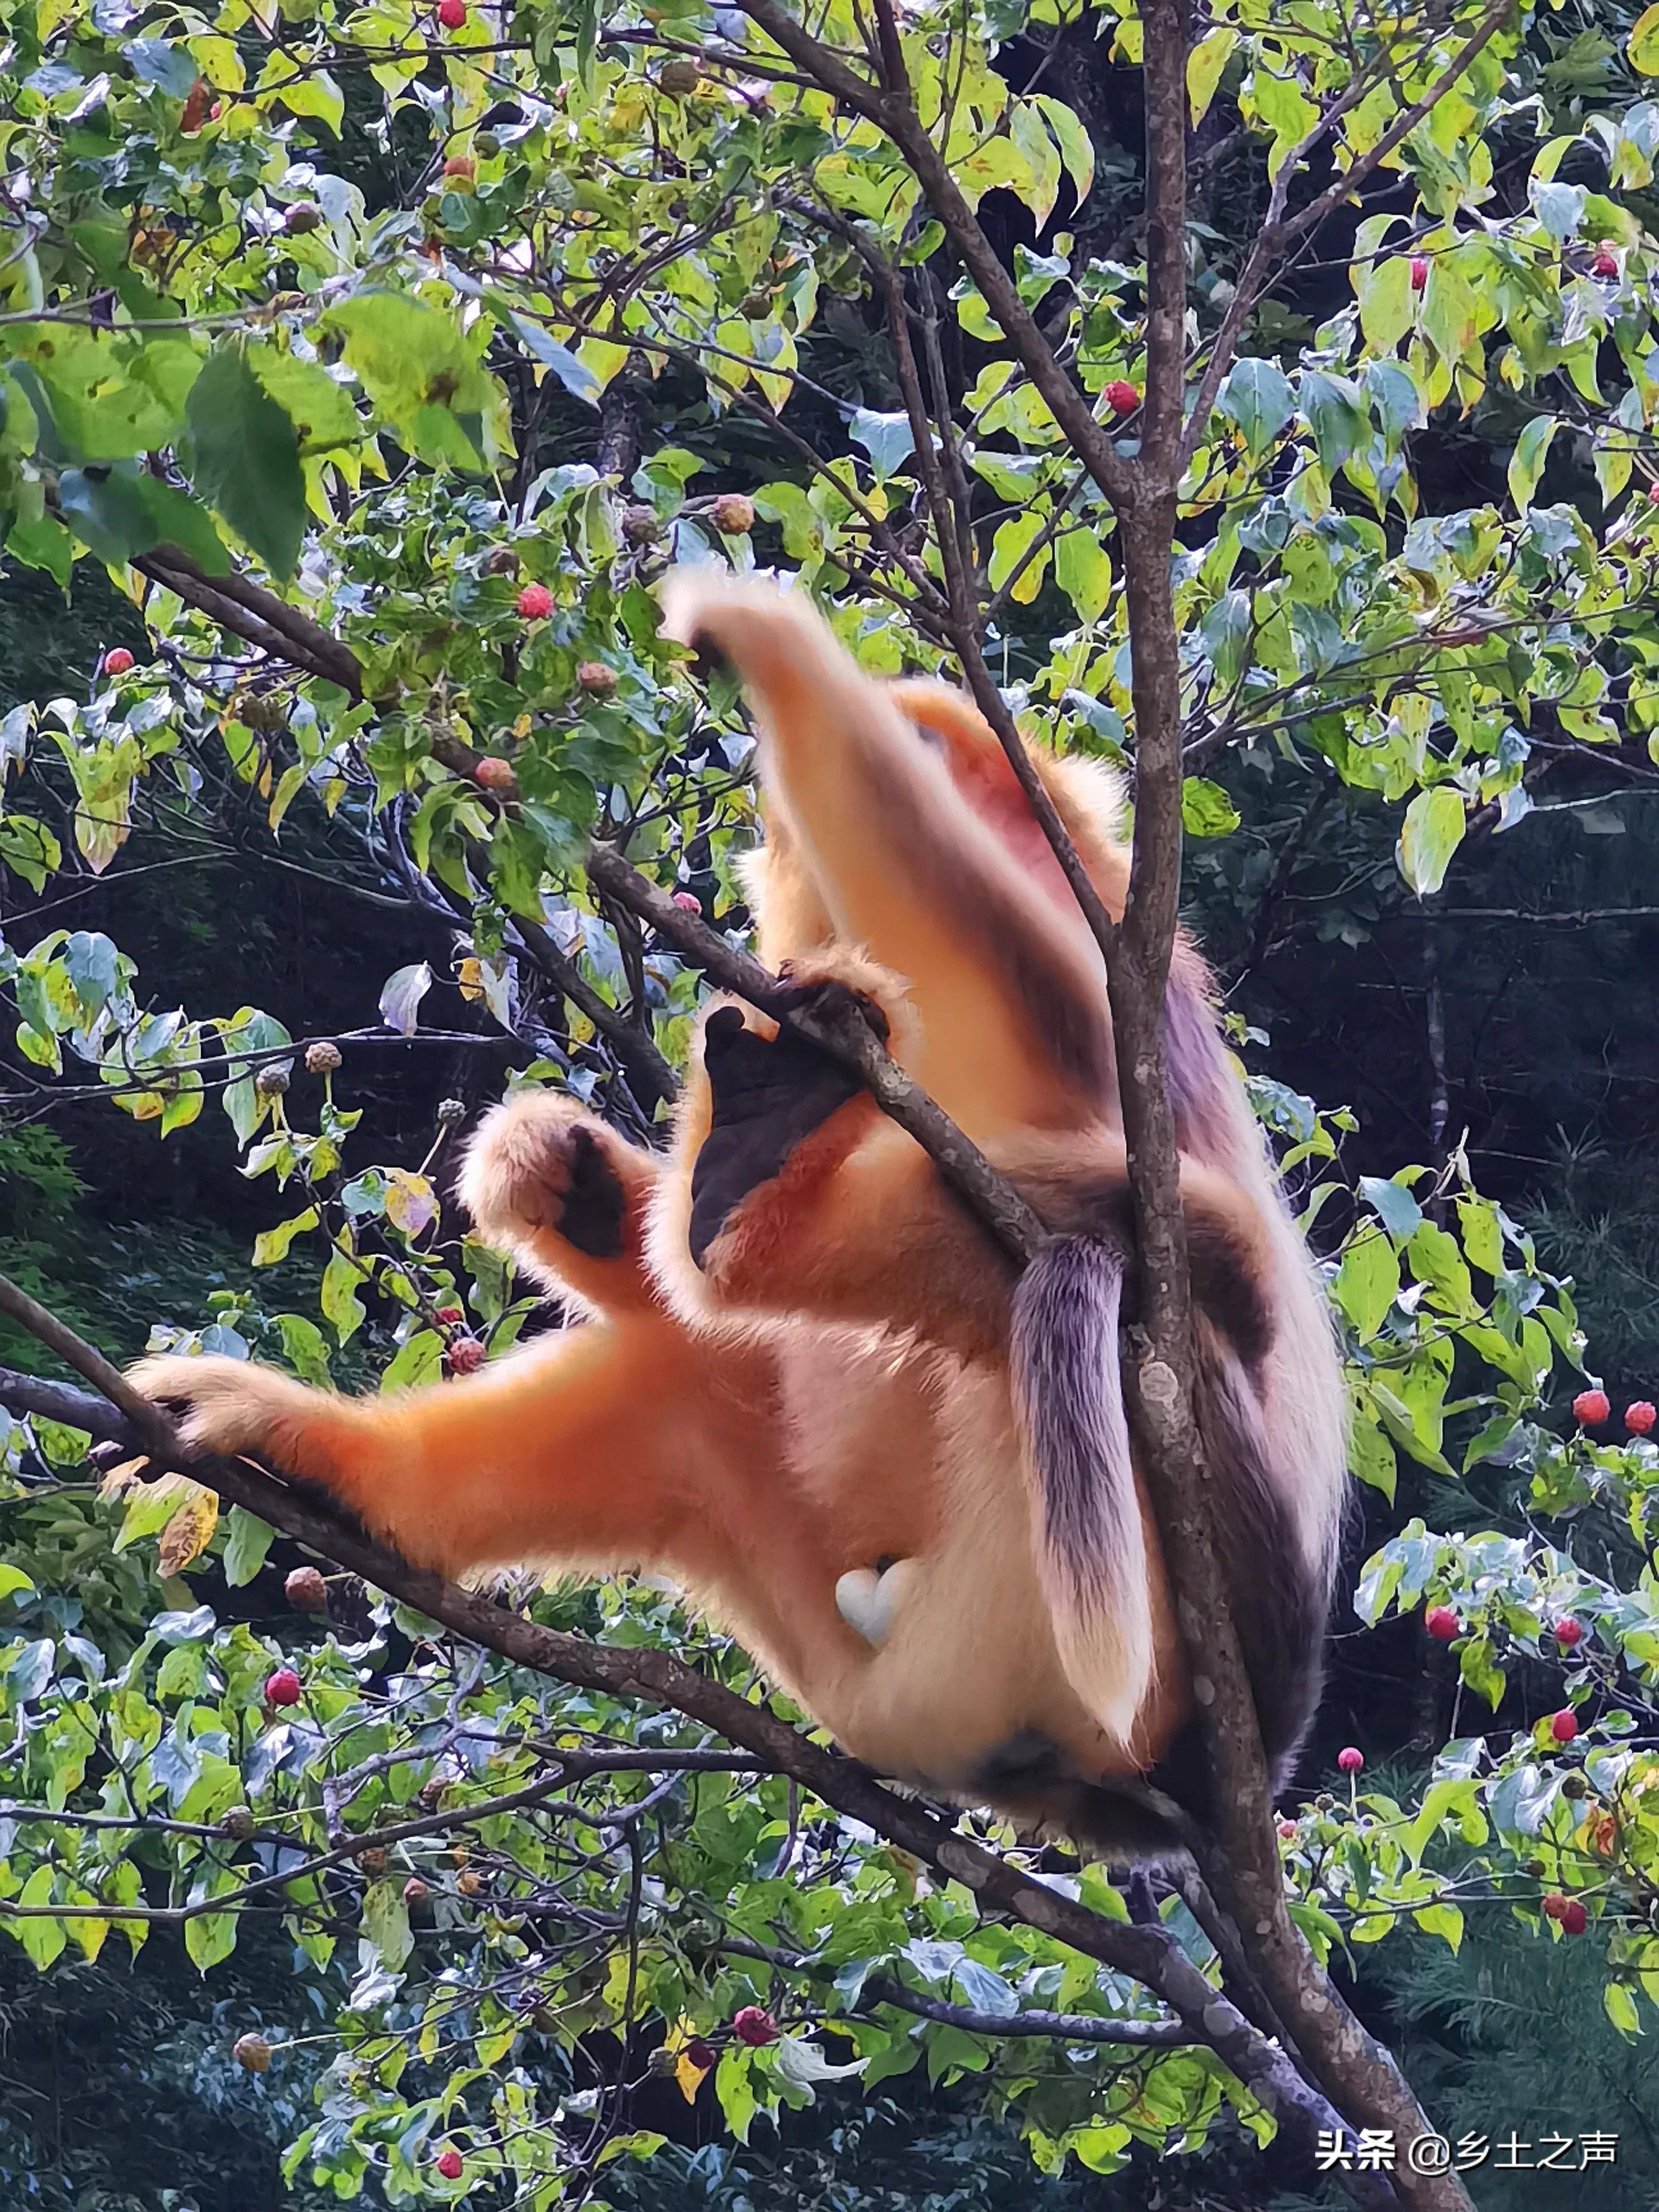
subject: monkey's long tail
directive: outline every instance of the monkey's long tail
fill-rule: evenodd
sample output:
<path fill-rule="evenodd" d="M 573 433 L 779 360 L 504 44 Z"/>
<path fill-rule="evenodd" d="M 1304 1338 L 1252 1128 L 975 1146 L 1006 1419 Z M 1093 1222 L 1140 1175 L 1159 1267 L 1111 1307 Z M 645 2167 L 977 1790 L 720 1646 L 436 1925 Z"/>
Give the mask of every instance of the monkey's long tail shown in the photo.
<path fill-rule="evenodd" d="M 1115 1242 L 1083 1236 L 1055 1239 L 1026 1267 L 1014 1298 L 1011 1352 L 1014 1395 L 1038 1521 L 1038 1561 L 1064 1671 L 1089 1711 L 1121 1741 L 1127 1741 L 1152 1680 L 1153 1650 L 1146 1549 L 1121 1386 L 1117 1328 L 1127 1256 Z"/>

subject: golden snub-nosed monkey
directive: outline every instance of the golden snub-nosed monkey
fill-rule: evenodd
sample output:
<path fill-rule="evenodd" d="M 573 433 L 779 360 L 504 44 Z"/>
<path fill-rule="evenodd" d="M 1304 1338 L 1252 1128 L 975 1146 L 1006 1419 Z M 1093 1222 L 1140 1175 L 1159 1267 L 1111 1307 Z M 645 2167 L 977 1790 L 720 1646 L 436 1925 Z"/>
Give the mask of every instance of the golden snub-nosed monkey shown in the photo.
<path fill-rule="evenodd" d="M 553 1093 L 518 1092 L 487 1115 L 471 1144 L 459 1189 L 482 1236 L 507 1249 L 584 1316 L 462 1380 L 363 1401 L 316 1391 L 260 1366 L 209 1357 L 143 1362 L 140 1385 L 185 1409 L 187 1435 L 321 1486 L 408 1557 L 460 1576 L 518 1564 L 670 1576 L 849 1752 L 896 1778 L 1113 1850 L 1168 1849 L 1168 1837 L 1112 1785 L 1145 1779 L 1201 1816 L 1206 1805 L 1187 1668 L 1119 1387 L 1117 1330 L 1132 1233 L 1105 981 L 1098 952 L 995 738 L 968 700 L 942 685 L 866 679 L 800 593 L 680 571 L 665 592 L 667 625 L 734 665 L 756 714 L 766 842 L 743 866 L 763 954 L 803 992 L 849 991 L 901 1062 L 1038 1209 L 1056 1237 L 1019 1280 L 897 1125 L 798 1033 L 728 998 L 705 1011 L 667 1155 L 647 1152 Z M 1236 1614 L 1275 1772 L 1286 1771 L 1316 1700 L 1343 1478 L 1342 1392 L 1327 1313 L 1212 1012 L 1203 963 L 1183 939 L 1172 967 L 1165 1031 L 1197 1308 L 1200 1416 L 1224 1527 Z M 1038 754 L 1036 765 L 1109 909 L 1121 911 L 1127 871 L 1113 781 L 1093 764 Z"/>

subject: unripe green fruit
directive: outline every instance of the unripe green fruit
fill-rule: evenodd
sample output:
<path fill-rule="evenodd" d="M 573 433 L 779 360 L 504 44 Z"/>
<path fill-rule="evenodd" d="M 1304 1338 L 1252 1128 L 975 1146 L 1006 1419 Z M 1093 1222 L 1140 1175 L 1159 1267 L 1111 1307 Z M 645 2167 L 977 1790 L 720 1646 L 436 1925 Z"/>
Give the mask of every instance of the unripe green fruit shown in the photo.
<path fill-rule="evenodd" d="M 226 1811 L 221 1824 L 224 1834 L 233 1840 L 240 1841 L 251 1840 L 257 1832 L 257 1824 L 252 1810 L 245 1806 L 235 1806 Z"/>
<path fill-rule="evenodd" d="M 675 99 L 684 99 L 695 94 L 702 82 L 702 73 L 696 61 L 688 57 L 677 57 L 665 64 L 659 74 L 658 83 L 662 91 Z"/>
<path fill-rule="evenodd" d="M 621 520 L 621 531 L 624 542 L 629 546 L 637 548 L 654 542 L 660 534 L 660 523 L 653 508 L 642 503 L 628 506 L 623 511 Z"/>
<path fill-rule="evenodd" d="M 256 1091 L 263 1097 L 276 1097 L 284 1095 L 291 1085 L 288 1069 L 280 1063 L 260 1068 L 255 1078 Z"/>

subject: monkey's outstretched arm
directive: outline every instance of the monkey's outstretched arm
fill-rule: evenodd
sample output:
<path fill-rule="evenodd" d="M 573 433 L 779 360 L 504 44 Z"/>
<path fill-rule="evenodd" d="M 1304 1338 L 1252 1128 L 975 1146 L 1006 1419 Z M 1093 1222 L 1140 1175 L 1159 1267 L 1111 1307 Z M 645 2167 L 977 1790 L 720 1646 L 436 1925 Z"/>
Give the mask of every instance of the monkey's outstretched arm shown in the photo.
<path fill-rule="evenodd" d="M 696 1505 L 685 1477 L 685 1430 L 696 1420 L 703 1389 L 698 1370 L 708 1353 L 665 1316 L 580 1324 L 532 1343 L 469 1378 L 380 1397 L 350 1398 L 311 1389 L 265 1366 L 217 1357 L 160 1357 L 139 1363 L 132 1379 L 149 1397 L 184 1406 L 185 1437 L 216 1453 L 250 1455 L 324 1488 L 412 1560 L 453 1573 L 529 1561 L 589 1565 L 608 1572 L 672 1557 L 684 1516 Z"/>
<path fill-rule="evenodd" d="M 770 812 L 782 816 L 840 940 L 906 978 L 918 1019 L 916 1035 L 899 1050 L 907 1069 L 972 1138 L 981 1144 L 1008 1128 L 1073 1126 L 1082 1112 L 1109 1112 L 1115 1092 L 1103 973 L 1085 926 L 1045 891 L 957 790 L 945 762 L 882 685 L 865 677 L 802 595 L 682 569 L 665 587 L 665 625 L 681 638 L 714 647 L 734 665 L 752 701 L 762 732 L 761 770 Z"/>

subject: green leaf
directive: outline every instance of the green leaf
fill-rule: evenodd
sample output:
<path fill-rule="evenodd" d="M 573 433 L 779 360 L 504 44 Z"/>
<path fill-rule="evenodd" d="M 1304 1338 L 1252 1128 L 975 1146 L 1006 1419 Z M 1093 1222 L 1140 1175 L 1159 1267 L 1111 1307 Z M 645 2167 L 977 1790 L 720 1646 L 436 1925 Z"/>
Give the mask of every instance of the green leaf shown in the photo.
<path fill-rule="evenodd" d="M 74 534 L 106 562 L 118 567 L 166 544 L 177 545 L 210 574 L 228 574 L 228 557 L 208 514 L 198 503 L 130 461 L 63 471 L 58 480 L 58 504 Z"/>
<path fill-rule="evenodd" d="M 1054 550 L 1054 579 L 1073 605 L 1079 619 L 1085 623 L 1097 621 L 1109 603 L 1112 580 L 1111 562 L 1104 544 L 1090 524 L 1064 531 L 1056 539 Z"/>
<path fill-rule="evenodd" d="M 366 1310 L 358 1292 L 364 1278 L 361 1268 L 345 1254 L 337 1249 L 325 1268 L 319 1301 L 322 1313 L 334 1328 L 340 1343 L 344 1345 L 364 1320 Z"/>
<path fill-rule="evenodd" d="M 994 534 L 988 574 L 992 590 L 1000 590 L 1042 531 L 1045 518 L 1033 507 L 1004 520 Z M 1047 551 L 1032 558 L 1020 572 L 1011 594 L 1017 602 L 1026 603 L 1034 597 L 1047 564 Z"/>
<path fill-rule="evenodd" d="M 1539 416 L 1528 422 L 1518 435 L 1507 467 L 1507 486 L 1518 513 L 1524 514 L 1530 506 L 1559 422 L 1553 416 Z"/>
<path fill-rule="evenodd" d="M 1466 818 L 1462 793 L 1446 784 L 1419 793 L 1406 811 L 1397 854 L 1401 872 L 1419 897 L 1431 896 L 1442 887 L 1449 862 L 1463 839 Z"/>
<path fill-rule="evenodd" d="M 1187 84 L 1192 127 L 1196 130 L 1210 106 L 1228 61 L 1237 43 L 1237 32 L 1230 27 L 1219 26 L 1209 29 L 1188 54 Z"/>
<path fill-rule="evenodd" d="M 1363 1341 L 1375 1336 L 1400 1291 L 1400 1262 L 1387 1235 L 1362 1231 L 1347 1247 L 1332 1288 L 1336 1302 L 1354 1325 Z"/>
<path fill-rule="evenodd" d="M 509 313 L 510 324 L 535 359 L 552 370 L 572 396 L 595 407 L 602 396 L 602 386 L 594 372 L 568 347 L 552 337 L 543 325 L 514 312 Z"/>
<path fill-rule="evenodd" d="M 1461 1678 L 1475 1692 L 1486 1698 L 1494 1713 L 1501 1704 L 1506 1685 L 1505 1671 L 1496 1662 L 1489 1638 L 1483 1635 L 1468 1638 L 1458 1653 Z"/>
<path fill-rule="evenodd" d="M 1417 1926 L 1427 1933 L 1443 1937 L 1455 1954 L 1459 1950 L 1464 1929 L 1464 1918 L 1461 1909 L 1452 1902 L 1439 1902 L 1413 1911 L 1413 1917 Z"/>
<path fill-rule="evenodd" d="M 1413 1234 L 1423 1218 L 1421 1209 L 1409 1190 L 1399 1181 L 1374 1176 L 1361 1176 L 1358 1182 L 1362 1194 L 1372 1206 L 1392 1237 L 1402 1242 Z"/>
<path fill-rule="evenodd" d="M 402 441 L 422 459 L 475 468 L 486 462 L 489 420 L 501 410 L 501 394 L 493 379 L 480 367 L 449 317 L 425 302 L 392 292 L 365 290 L 327 310 L 322 324 L 343 334 L 346 362 L 357 373 L 377 410 L 397 430 Z"/>
<path fill-rule="evenodd" d="M 273 1266 L 284 1258 L 295 1237 L 318 1226 L 320 1218 L 318 1208 L 313 1205 L 297 1215 L 258 1235 L 253 1246 L 252 1264 L 257 1267 Z"/>
<path fill-rule="evenodd" d="M 413 1948 L 413 1937 L 401 1881 L 389 1880 L 373 1882 L 364 1894 L 362 1929 L 387 1969 L 394 1973 L 404 1964 Z"/>
<path fill-rule="evenodd" d="M 21 1590 L 33 1589 L 35 1586 L 31 1577 L 18 1566 L 5 1561 L 0 1561 L 0 1601 Z"/>
<path fill-rule="evenodd" d="M 304 76 L 298 75 L 280 57 L 276 64 L 283 79 L 275 94 L 294 116 L 322 120 L 337 137 L 343 118 L 343 95 L 336 80 L 326 70 L 319 70 Z"/>
<path fill-rule="evenodd" d="M 301 453 L 310 454 L 332 451 L 359 442 L 364 428 L 349 393 L 319 366 L 267 343 L 250 343 L 245 353 L 246 364 L 264 392 L 290 421 Z"/>
<path fill-rule="evenodd" d="M 1357 1415 L 1349 1427 L 1348 1464 L 1352 1474 L 1393 1504 L 1397 1481 L 1397 1461 L 1394 1447 L 1379 1425 L 1367 1413 Z"/>
<path fill-rule="evenodd" d="M 1608 2020 L 1620 2034 L 1633 2040 L 1642 2033 L 1640 2015 L 1634 1994 L 1627 1984 L 1619 1982 L 1609 1982 L 1603 1988 L 1603 2006 Z M 1645 73 L 1659 75 L 1659 55 L 1656 55 L 1652 67 Z M 1648 11 L 1650 15 L 1659 18 L 1659 6 Z M 1659 25 L 1656 25 L 1655 38 L 1659 42 Z"/>
<path fill-rule="evenodd" d="M 62 588 L 67 589 L 74 556 L 73 544 L 70 533 L 61 524 L 47 516 L 32 520 L 20 518 L 13 523 L 6 542 L 7 550 L 24 564 L 49 573 Z"/>
<path fill-rule="evenodd" d="M 1216 408 L 1238 428 L 1252 459 L 1259 458 L 1288 423 L 1295 411 L 1295 397 L 1287 378 L 1275 362 L 1251 356 L 1236 362 L 1218 392 Z"/>
<path fill-rule="evenodd" d="M 1211 780 L 1190 776 L 1183 781 L 1182 793 L 1182 823 L 1186 835 L 1200 839 L 1226 836 L 1238 828 L 1242 818 L 1224 789 Z"/>
<path fill-rule="evenodd" d="M 444 1340 L 437 1332 L 427 1328 L 416 1332 L 404 1344 L 382 1376 L 380 1386 L 383 1390 L 408 1387 L 439 1378 Z"/>
<path fill-rule="evenodd" d="M 865 448 L 870 458 L 872 472 L 878 482 L 886 480 L 915 451 L 915 437 L 908 412 L 878 412 L 862 409 L 854 413 L 848 429 L 852 439 Z"/>
<path fill-rule="evenodd" d="M 50 1917 L 11 1919 L 0 1915 L 0 1928 L 15 1936 L 39 1972 L 45 1972 L 64 1951 L 67 1939 L 63 1922 Z M 35 1869 L 15 1901 L 21 1906 L 38 1909 L 52 1903 L 53 1868 L 45 1863 Z"/>
<path fill-rule="evenodd" d="M 295 425 L 252 369 L 242 348 L 233 340 L 216 348 L 191 387 L 186 410 L 193 451 L 191 479 L 200 495 L 218 510 L 278 580 L 287 580 L 296 567 L 306 527 L 307 500 Z"/>
<path fill-rule="evenodd" d="M 1320 461 L 1328 476 L 1333 476 L 1346 461 L 1370 444 L 1371 430 L 1369 410 L 1357 386 L 1351 380 L 1311 370 L 1304 374 L 1301 390 L 1302 410 L 1314 435 Z"/>
<path fill-rule="evenodd" d="M 1659 3 L 1646 9 L 1638 19 L 1630 33 L 1627 52 L 1632 68 L 1643 76 L 1659 76 Z"/>
<path fill-rule="evenodd" d="M 282 1337 L 284 1358 L 301 1379 L 317 1389 L 332 1388 L 326 1341 L 315 1323 L 302 1315 L 285 1313 L 275 1316 Z"/>
<path fill-rule="evenodd" d="M 240 1506 L 232 1508 L 227 1522 L 227 1540 L 222 1563 L 228 1583 L 234 1588 L 244 1587 L 253 1580 L 263 1566 L 276 1533 L 272 1527 Z"/>

